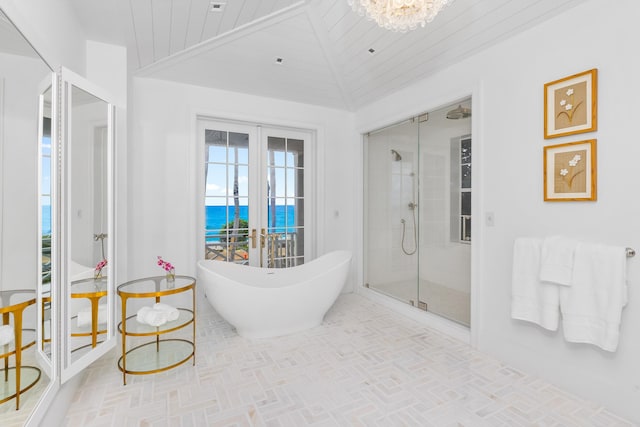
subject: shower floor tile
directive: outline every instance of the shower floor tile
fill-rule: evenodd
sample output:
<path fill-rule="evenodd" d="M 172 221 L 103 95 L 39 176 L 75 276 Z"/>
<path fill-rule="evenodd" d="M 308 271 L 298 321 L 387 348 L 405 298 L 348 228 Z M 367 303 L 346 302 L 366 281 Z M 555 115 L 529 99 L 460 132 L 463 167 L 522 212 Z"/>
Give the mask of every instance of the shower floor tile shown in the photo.
<path fill-rule="evenodd" d="M 512 368 L 471 348 L 465 344 L 401 316 L 374 302 L 354 294 L 340 296 L 321 326 L 305 332 L 277 338 L 252 341 L 242 338 L 201 298 L 198 303 L 196 365 L 188 363 L 165 373 L 128 377 L 126 386 L 122 386 L 122 376 L 116 366 L 118 351 L 114 350 L 88 368 L 65 418 L 66 426 L 364 426 L 616 426 L 633 426 L 599 405 L 583 400 L 537 378 Z"/>
<path fill-rule="evenodd" d="M 376 284 L 371 284 L 370 288 L 407 303 L 413 300 L 415 301 L 418 296 L 421 302 L 426 302 L 428 311 L 469 327 L 470 323 L 470 293 L 464 292 L 446 287 L 426 280 L 420 280 L 419 289 L 416 289 L 416 281 L 405 280 L 404 281 Z"/>

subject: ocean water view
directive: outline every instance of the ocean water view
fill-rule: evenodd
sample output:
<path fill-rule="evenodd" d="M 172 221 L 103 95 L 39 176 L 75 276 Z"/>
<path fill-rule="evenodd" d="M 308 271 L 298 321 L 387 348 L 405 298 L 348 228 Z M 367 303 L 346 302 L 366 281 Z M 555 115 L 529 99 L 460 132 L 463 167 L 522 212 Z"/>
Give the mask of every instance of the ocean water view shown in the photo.
<path fill-rule="evenodd" d="M 220 241 L 219 235 L 222 229 L 228 222 L 233 221 L 234 215 L 234 206 L 205 206 L 207 242 L 211 243 Z M 295 225 L 295 206 L 290 205 L 288 206 L 278 205 L 276 208 L 276 227 L 275 232 L 280 233 L 285 232 L 287 226 L 291 227 Z M 240 206 L 240 218 L 248 221 L 248 206 Z M 268 224 L 271 224 L 271 213 L 269 212 Z"/>
<path fill-rule="evenodd" d="M 223 226 L 233 220 L 234 210 L 234 206 L 206 206 L 206 228 L 208 236 L 212 236 L 220 233 Z M 276 206 L 276 228 L 275 232 L 282 233 L 285 231 L 287 224 L 290 228 L 295 225 L 295 206 Z M 42 220 L 43 234 L 50 234 L 51 230 L 51 206 L 42 206 Z M 240 206 L 240 218 L 248 221 L 248 206 Z M 206 241 L 213 242 L 219 241 L 219 237 L 209 237 Z M 271 223 L 270 215 L 267 223 Z M 285 220 L 285 209 L 286 211 L 286 223 Z"/>
<path fill-rule="evenodd" d="M 42 235 L 46 235 L 51 233 L 51 206 L 47 205 L 42 205 Z"/>

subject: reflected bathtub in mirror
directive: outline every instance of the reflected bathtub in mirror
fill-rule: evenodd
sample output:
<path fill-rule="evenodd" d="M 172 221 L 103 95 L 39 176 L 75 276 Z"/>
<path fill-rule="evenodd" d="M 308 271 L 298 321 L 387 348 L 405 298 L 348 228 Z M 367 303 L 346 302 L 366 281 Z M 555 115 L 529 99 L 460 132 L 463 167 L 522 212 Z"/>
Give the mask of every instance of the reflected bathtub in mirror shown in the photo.
<path fill-rule="evenodd" d="M 219 314 L 234 327 L 239 335 L 249 338 L 262 338 L 279 336 L 302 331 L 320 325 L 326 313 L 334 303 L 344 286 L 349 271 L 352 254 L 348 251 L 334 251 L 302 265 L 294 267 L 277 269 L 255 267 L 212 260 L 199 260 L 197 267 L 199 285 L 203 287 L 208 301 Z"/>

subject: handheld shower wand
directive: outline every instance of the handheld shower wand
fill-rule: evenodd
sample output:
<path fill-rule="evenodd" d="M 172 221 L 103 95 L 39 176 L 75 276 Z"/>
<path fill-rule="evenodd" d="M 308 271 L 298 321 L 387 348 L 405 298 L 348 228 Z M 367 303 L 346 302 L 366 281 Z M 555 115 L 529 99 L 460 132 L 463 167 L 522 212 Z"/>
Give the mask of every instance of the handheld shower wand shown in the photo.
<path fill-rule="evenodd" d="M 417 234 L 416 217 L 415 212 L 417 205 L 415 202 L 409 202 L 408 207 L 412 212 L 413 223 L 413 227 L 414 247 L 412 251 L 408 251 L 405 247 L 406 222 L 404 218 L 401 219 L 402 227 L 402 233 L 401 248 L 403 252 L 407 255 L 412 255 L 416 253 L 417 249 Z"/>

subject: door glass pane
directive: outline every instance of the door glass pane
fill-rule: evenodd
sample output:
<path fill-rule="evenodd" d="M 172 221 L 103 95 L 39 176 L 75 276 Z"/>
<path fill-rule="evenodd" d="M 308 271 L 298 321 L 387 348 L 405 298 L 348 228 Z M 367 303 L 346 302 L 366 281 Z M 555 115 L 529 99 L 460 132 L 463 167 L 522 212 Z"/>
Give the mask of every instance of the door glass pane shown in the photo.
<path fill-rule="evenodd" d="M 469 192 L 462 192 L 461 195 L 461 214 L 464 215 L 471 215 L 471 193 Z"/>
<path fill-rule="evenodd" d="M 283 206 L 284 222 L 287 228 L 295 226 L 296 219 L 295 218 L 295 207 L 293 203 L 293 199 L 288 198 L 284 200 L 285 206 Z"/>
<path fill-rule="evenodd" d="M 460 187 L 463 188 L 471 188 L 471 164 L 464 164 L 462 165 L 461 166 L 461 183 Z"/>
<path fill-rule="evenodd" d="M 208 158 L 213 159 L 222 159 L 226 164 L 226 147 L 224 146 L 219 146 L 209 145 L 211 146 L 207 146 L 207 154 Z"/>
<path fill-rule="evenodd" d="M 286 193 L 285 194 L 286 189 L 285 168 L 269 168 L 269 175 L 267 179 L 268 181 L 270 197 L 276 197 L 281 198 L 285 197 Z"/>
<path fill-rule="evenodd" d="M 205 239 L 205 257 L 209 259 L 246 264 L 249 262 L 248 243 L 249 227 L 248 223 L 249 219 L 248 209 L 249 203 L 249 168 L 248 163 L 249 135 L 244 133 L 229 132 L 206 129 L 205 134 Z"/>
<path fill-rule="evenodd" d="M 289 156 L 287 160 L 287 166 L 292 167 L 304 167 L 304 146 L 304 140 L 289 139 L 287 142 L 287 149 Z"/>
<path fill-rule="evenodd" d="M 268 184 L 267 207 L 267 222 L 269 238 L 269 243 L 267 247 L 268 265 L 275 268 L 282 268 L 302 264 L 304 260 L 304 241 L 301 237 L 304 231 L 303 227 L 304 209 L 304 171 L 303 167 L 304 140 L 275 137 L 267 137 L 267 144 L 267 180 Z"/>
<path fill-rule="evenodd" d="M 228 187 L 226 192 L 229 196 L 248 197 L 249 193 L 248 184 L 248 176 L 249 166 L 242 166 L 230 165 L 232 166 L 227 168 L 227 179 Z M 235 179 L 237 173 L 237 181 Z"/>
<path fill-rule="evenodd" d="M 286 138 L 268 137 L 268 164 L 274 166 L 285 167 L 285 162 Z"/>
<path fill-rule="evenodd" d="M 206 172 L 206 196 L 227 196 L 227 166 L 224 164 L 208 164 Z"/>
<path fill-rule="evenodd" d="M 298 182 L 298 175 L 299 170 L 291 168 L 287 168 L 286 173 L 286 197 L 292 197 L 297 196 L 299 192 L 303 194 L 303 187 L 302 182 Z"/>

